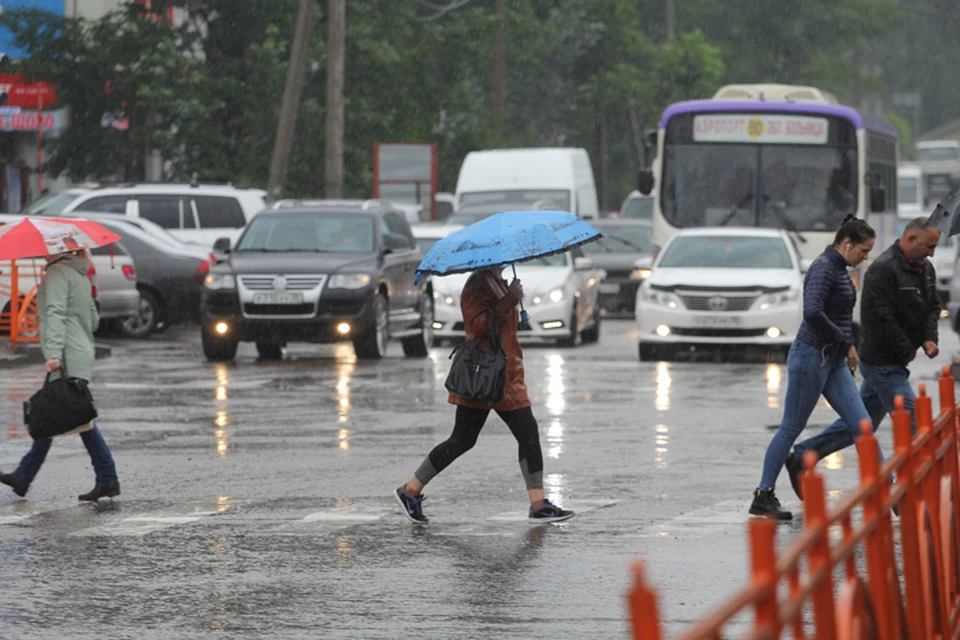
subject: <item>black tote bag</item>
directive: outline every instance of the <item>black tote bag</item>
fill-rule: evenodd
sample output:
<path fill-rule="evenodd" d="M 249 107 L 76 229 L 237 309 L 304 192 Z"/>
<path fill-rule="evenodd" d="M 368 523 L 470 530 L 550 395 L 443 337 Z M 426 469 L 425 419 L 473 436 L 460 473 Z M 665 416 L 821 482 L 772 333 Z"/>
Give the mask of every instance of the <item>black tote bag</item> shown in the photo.
<path fill-rule="evenodd" d="M 30 436 L 35 440 L 42 440 L 66 433 L 90 422 L 97 417 L 97 412 L 86 380 L 68 377 L 66 361 L 63 357 L 59 378 L 51 381 L 49 372 L 41 389 L 23 403 L 24 417 Z"/>
<path fill-rule="evenodd" d="M 460 397 L 483 403 L 496 403 L 503 399 L 506 376 L 507 359 L 501 345 L 498 316 L 489 310 L 485 312 L 487 320 L 488 340 L 491 347 L 491 351 L 482 351 L 481 346 L 482 337 L 478 336 L 453 350 L 450 356 L 453 360 L 450 371 L 444 384 L 448 391 Z"/>

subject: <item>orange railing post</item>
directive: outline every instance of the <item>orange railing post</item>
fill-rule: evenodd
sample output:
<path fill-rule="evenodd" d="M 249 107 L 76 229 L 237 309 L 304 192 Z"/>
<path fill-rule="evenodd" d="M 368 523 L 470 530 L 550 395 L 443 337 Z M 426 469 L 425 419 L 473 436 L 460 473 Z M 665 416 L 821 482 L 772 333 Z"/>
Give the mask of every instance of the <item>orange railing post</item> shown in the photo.
<path fill-rule="evenodd" d="M 19 338 L 19 322 L 20 308 L 19 285 L 19 273 L 18 266 L 15 260 L 11 260 L 11 281 L 10 288 L 11 292 L 10 303 L 10 351 L 14 350 Z"/>
<path fill-rule="evenodd" d="M 627 595 L 628 605 L 633 626 L 633 636 L 635 640 L 662 640 L 656 593 L 647 584 L 645 577 L 645 568 L 643 562 L 637 562 L 634 567 L 634 585 Z"/>
<path fill-rule="evenodd" d="M 765 518 L 753 518 L 749 524 L 752 583 L 765 589 L 755 605 L 756 626 L 761 629 L 768 629 L 774 638 L 780 638 L 781 629 L 777 588 L 778 578 L 776 570 L 776 556 L 775 541 L 776 525 L 772 520 Z"/>
<path fill-rule="evenodd" d="M 915 464 L 915 456 L 911 439 L 911 415 L 904 408 L 904 399 L 899 395 L 895 400 L 895 410 L 891 415 L 893 423 L 895 454 L 904 456 L 904 460 L 897 475 L 897 483 L 904 488 L 904 494 L 899 503 L 899 512 L 902 554 L 905 559 L 919 557 L 918 521 L 917 513 L 918 491 L 914 480 Z M 906 614 L 908 627 L 912 638 L 927 638 L 927 623 L 924 614 L 924 592 L 920 567 L 916 562 L 904 561 L 903 568 L 906 598 Z"/>
<path fill-rule="evenodd" d="M 826 576 L 832 576 L 833 571 L 827 527 L 826 489 L 823 476 L 815 471 L 817 457 L 815 451 L 807 451 L 804 456 L 805 471 L 801 480 L 803 488 L 804 502 L 804 529 L 821 529 L 822 533 L 809 551 L 808 573 L 813 574 L 823 571 Z M 814 590 L 812 596 L 813 601 L 814 623 L 818 640 L 834 640 L 836 633 L 836 625 L 834 595 L 831 579 L 827 579 Z"/>

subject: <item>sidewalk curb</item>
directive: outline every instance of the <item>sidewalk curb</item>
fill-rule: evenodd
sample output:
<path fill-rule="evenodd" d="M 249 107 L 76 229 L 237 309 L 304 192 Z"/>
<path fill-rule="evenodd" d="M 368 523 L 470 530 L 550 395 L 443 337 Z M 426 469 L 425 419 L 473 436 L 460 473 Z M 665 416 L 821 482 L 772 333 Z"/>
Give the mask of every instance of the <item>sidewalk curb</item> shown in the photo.
<path fill-rule="evenodd" d="M 0 345 L 0 370 L 41 364 L 45 361 L 39 344 L 34 343 L 24 344 L 19 344 L 11 351 L 8 343 Z M 101 359 L 112 356 L 112 347 L 95 342 L 95 359 Z"/>

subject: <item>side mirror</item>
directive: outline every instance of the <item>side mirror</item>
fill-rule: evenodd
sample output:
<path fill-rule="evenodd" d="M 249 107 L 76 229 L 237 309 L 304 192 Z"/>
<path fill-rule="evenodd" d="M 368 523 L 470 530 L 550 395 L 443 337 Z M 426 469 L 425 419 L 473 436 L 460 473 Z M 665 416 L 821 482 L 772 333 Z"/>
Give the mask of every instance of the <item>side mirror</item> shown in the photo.
<path fill-rule="evenodd" d="M 644 195 L 650 195 L 655 185 L 655 179 L 652 170 L 648 169 L 643 169 L 638 172 L 637 183 L 638 191 Z"/>
<path fill-rule="evenodd" d="M 653 129 L 645 132 L 643 140 L 644 145 L 647 149 L 656 148 L 657 144 L 657 129 Z"/>
<path fill-rule="evenodd" d="M 383 246 L 384 252 L 393 252 L 412 248 L 408 239 L 404 235 L 393 233 L 385 233 L 383 236 Z"/>
<path fill-rule="evenodd" d="M 885 211 L 886 207 L 886 191 L 884 185 L 875 185 L 870 187 L 870 207 L 871 211 L 876 213 Z"/>
<path fill-rule="evenodd" d="M 800 260 L 800 269 L 801 273 L 806 273 L 809 269 L 813 261 L 814 260 L 804 258 Z"/>
<path fill-rule="evenodd" d="M 213 248 L 215 252 L 226 254 L 230 253 L 231 249 L 231 241 L 229 237 L 221 237 L 216 240 L 213 245 Z"/>
<path fill-rule="evenodd" d="M 578 257 L 574 259 L 574 269 L 577 271 L 588 271 L 594 269 L 594 264 L 593 260 L 587 257 Z"/>

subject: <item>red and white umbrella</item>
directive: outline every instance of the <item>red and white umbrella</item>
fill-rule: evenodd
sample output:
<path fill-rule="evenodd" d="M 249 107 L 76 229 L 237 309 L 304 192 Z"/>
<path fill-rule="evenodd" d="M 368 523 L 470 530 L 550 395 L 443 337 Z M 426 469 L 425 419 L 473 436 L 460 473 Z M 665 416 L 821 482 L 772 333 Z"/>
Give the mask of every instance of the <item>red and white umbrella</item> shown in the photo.
<path fill-rule="evenodd" d="M 121 240 L 121 237 L 95 222 L 84 219 L 49 218 L 34 216 L 0 227 L 0 261 L 40 257 L 103 246 Z"/>

